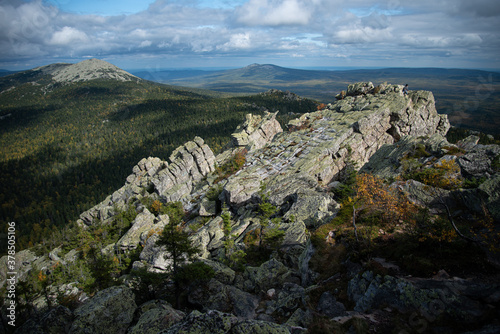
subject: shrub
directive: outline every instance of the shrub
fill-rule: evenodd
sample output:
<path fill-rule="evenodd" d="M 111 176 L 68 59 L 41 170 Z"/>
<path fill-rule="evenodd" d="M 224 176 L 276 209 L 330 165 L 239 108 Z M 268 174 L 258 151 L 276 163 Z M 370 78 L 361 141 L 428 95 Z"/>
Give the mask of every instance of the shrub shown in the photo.
<path fill-rule="evenodd" d="M 500 172 L 500 154 L 496 156 L 492 162 L 492 167 L 495 172 Z"/>
<path fill-rule="evenodd" d="M 217 177 L 214 181 L 215 184 L 222 180 L 232 175 L 238 171 L 242 168 L 246 161 L 246 154 L 249 152 L 245 149 L 237 152 L 225 163 L 221 166 L 216 167 L 215 174 L 216 172 Z"/>
<path fill-rule="evenodd" d="M 151 205 L 149 209 L 149 211 L 155 215 L 158 215 L 160 212 L 162 207 L 162 203 L 158 200 L 154 200 Z"/>
<path fill-rule="evenodd" d="M 454 160 L 444 160 L 431 167 L 426 168 L 422 166 L 413 171 L 408 170 L 403 176 L 404 179 L 412 179 L 418 181 L 427 185 L 444 189 L 455 189 L 461 186 L 462 182 L 459 177 L 460 168 Z"/>
<path fill-rule="evenodd" d="M 317 109 L 318 111 L 323 110 L 327 108 L 327 105 L 323 103 L 320 103 L 317 107 Z"/>
<path fill-rule="evenodd" d="M 206 194 L 207 199 L 211 201 L 219 201 L 219 197 L 223 189 L 222 185 L 220 184 L 216 184 L 218 185 L 215 185 L 208 190 Z"/>
<path fill-rule="evenodd" d="M 175 280 L 181 284 L 186 286 L 192 283 L 198 283 L 204 281 L 208 281 L 214 277 L 215 271 L 209 266 L 203 262 L 197 261 L 180 267 L 178 271 L 175 275 Z"/>

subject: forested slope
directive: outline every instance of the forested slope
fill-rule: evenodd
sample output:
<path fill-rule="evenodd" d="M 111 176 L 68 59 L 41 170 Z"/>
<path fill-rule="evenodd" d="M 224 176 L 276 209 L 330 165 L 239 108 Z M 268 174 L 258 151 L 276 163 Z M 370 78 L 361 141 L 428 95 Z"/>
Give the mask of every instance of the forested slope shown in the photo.
<path fill-rule="evenodd" d="M 16 221 L 18 228 L 18 247 L 23 248 L 37 242 L 54 243 L 62 227 L 75 220 L 78 214 L 102 200 L 111 191 L 119 187 L 134 165 L 145 156 L 167 157 L 173 149 L 196 136 L 203 137 L 213 150 L 218 151 L 228 140 L 230 134 L 249 112 L 255 113 L 263 107 L 273 110 L 281 110 L 283 116 L 289 112 L 305 112 L 317 109 L 314 101 L 302 99 L 285 99 L 281 93 L 255 95 L 250 97 L 229 98 L 206 91 L 187 90 L 182 88 L 155 84 L 147 81 L 121 82 L 114 80 L 95 80 L 66 84 L 54 83 L 49 76 L 30 72 L 2 78 L 0 100 L 0 204 L 0 230 L 5 231 L 4 225 L 9 221 Z"/>

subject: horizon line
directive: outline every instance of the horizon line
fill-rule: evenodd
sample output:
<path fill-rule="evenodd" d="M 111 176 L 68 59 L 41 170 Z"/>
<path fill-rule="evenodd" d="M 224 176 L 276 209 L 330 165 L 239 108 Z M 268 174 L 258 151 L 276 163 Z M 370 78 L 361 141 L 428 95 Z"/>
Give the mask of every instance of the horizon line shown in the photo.
<path fill-rule="evenodd" d="M 366 70 L 389 69 L 435 69 L 458 70 L 474 70 L 500 73 L 500 68 L 478 68 L 456 67 L 443 67 L 421 66 L 407 67 L 403 66 L 328 66 L 285 66 L 269 63 L 252 63 L 245 66 L 196 66 L 174 67 L 161 67 L 157 68 L 143 67 L 131 68 L 133 67 L 122 67 L 114 65 L 128 72 L 133 71 L 148 71 L 152 72 L 167 71 L 197 70 L 214 71 L 222 71 L 227 70 L 240 69 L 254 65 L 259 65 L 261 66 L 270 65 L 283 68 L 303 70 L 320 70 L 331 71 L 354 70 Z M 7 68 L 0 68 L 0 72 L 10 72 L 15 73 L 32 70 L 45 65 L 37 66 L 36 67 L 16 70 L 12 70 Z M 47 65 L 56 64 L 76 64 L 80 62 L 73 63 L 65 62 L 48 63 Z"/>

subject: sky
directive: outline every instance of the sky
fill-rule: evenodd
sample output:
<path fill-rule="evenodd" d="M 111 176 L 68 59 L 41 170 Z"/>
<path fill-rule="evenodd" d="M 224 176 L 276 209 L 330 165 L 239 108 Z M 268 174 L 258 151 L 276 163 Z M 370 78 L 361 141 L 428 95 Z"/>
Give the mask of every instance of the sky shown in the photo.
<path fill-rule="evenodd" d="M 253 63 L 270 64 L 296 68 L 321 67 L 430 67 L 500 69 L 500 1 L 496 0 L 385 0 L 160 0 L 154 1 L 118 0 L 0 0 L 0 69 L 14 70 L 27 69 L 58 62 L 74 63 L 90 58 L 97 58 L 108 61 L 124 69 L 144 69 L 218 67 L 243 67 Z"/>

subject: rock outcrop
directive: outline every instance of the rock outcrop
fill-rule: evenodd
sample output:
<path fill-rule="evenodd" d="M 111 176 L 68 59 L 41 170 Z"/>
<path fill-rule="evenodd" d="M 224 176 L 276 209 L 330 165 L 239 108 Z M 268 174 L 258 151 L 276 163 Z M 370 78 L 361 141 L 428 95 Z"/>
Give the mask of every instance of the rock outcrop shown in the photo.
<path fill-rule="evenodd" d="M 127 72 L 108 62 L 98 59 L 88 59 L 75 64 L 53 64 L 33 69 L 33 71 L 40 71 L 46 74 L 52 75 L 54 81 L 60 83 L 66 83 L 79 82 L 98 79 L 108 79 L 122 81 L 140 81 L 143 80 Z"/>
<path fill-rule="evenodd" d="M 348 164 L 353 163 L 358 169 L 367 162 L 372 155 L 384 145 L 393 143 L 405 136 L 430 136 L 434 134 L 445 134 L 450 126 L 446 116 L 438 114 L 435 108 L 432 92 L 420 91 L 412 92 L 408 98 L 392 86 L 382 88 L 380 94 L 349 96 L 345 99 L 329 105 L 327 109 L 304 115 L 288 124 L 292 132 L 276 136 L 264 149 L 248 153 L 246 164 L 241 172 L 229 178 L 224 190 L 224 197 L 230 205 L 239 207 L 255 199 L 262 183 L 266 184 L 273 203 L 280 206 L 291 196 L 296 196 L 297 189 L 309 189 L 316 191 L 318 187 L 324 186 L 337 178 L 339 174 Z"/>
<path fill-rule="evenodd" d="M 78 222 L 80 226 L 91 225 L 95 222 L 107 222 L 116 214 L 115 210 L 125 210 L 128 204 L 150 194 L 154 194 L 166 201 L 181 201 L 188 206 L 190 201 L 189 196 L 193 190 L 194 184 L 210 173 L 214 171 L 215 157 L 212 151 L 201 138 L 197 137 L 176 149 L 170 156 L 170 163 L 159 159 L 150 157 L 142 160 L 133 168 L 133 173 L 128 176 L 125 185 L 96 206 L 81 214 Z"/>
<path fill-rule="evenodd" d="M 169 218 L 168 215 L 161 215 L 157 217 L 151 213 L 148 209 L 144 209 L 141 213 L 139 213 L 133 222 L 131 227 L 119 240 L 115 245 L 122 250 L 131 250 L 136 249 L 138 245 L 145 246 L 146 241 L 150 236 L 150 232 L 160 233 L 169 222 Z"/>
<path fill-rule="evenodd" d="M 366 272 L 354 278 L 349 282 L 348 288 L 349 298 L 356 303 L 353 311 L 366 312 L 381 306 L 387 306 L 402 312 L 418 311 L 424 314 L 432 314 L 436 316 L 445 315 L 455 320 L 470 321 L 485 314 L 487 310 L 484 302 L 493 293 L 500 293 L 499 287 L 472 284 L 466 280 L 452 279 L 416 279 L 412 281 L 390 276 L 376 276 L 371 272 Z M 475 290 L 474 297 L 484 299 L 483 304 L 471 298 L 467 291 Z"/>
<path fill-rule="evenodd" d="M 18 332 L 123 333 L 305 333 L 309 330 L 319 332 L 354 332 L 365 325 L 378 332 L 393 330 L 392 325 L 409 322 L 403 330 L 417 330 L 412 324 L 413 314 L 433 315 L 433 320 L 442 318 L 467 325 L 467 330 L 498 329 L 498 323 L 481 323 L 499 317 L 500 286 L 494 282 L 477 283 L 472 279 L 451 278 L 443 273 L 437 278 L 404 276 L 402 266 L 371 255 L 368 263 L 359 260 L 364 248 L 355 254 L 348 253 L 352 241 L 336 238 L 337 230 L 327 230 L 321 240 L 310 235 L 335 224 L 346 214 L 335 191 L 344 175 L 352 170 L 374 174 L 391 182 L 411 202 L 429 209 L 430 214 L 442 212 L 444 202 L 452 214 L 469 218 L 486 211 L 493 230 L 500 221 L 500 149 L 498 145 L 478 145 L 478 137 L 470 137 L 454 145 L 449 143 L 445 136 L 450 126 L 446 116 L 437 114 L 432 93 L 424 91 L 411 91 L 407 97 L 402 92 L 403 85 L 379 85 L 365 82 L 350 85 L 339 100 L 316 112 L 305 114 L 289 122 L 287 131 L 283 131 L 274 114 L 266 112 L 261 116 L 247 115 L 245 122 L 237 128 L 226 151 L 216 156 L 201 138 L 197 137 L 176 149 L 166 161 L 151 157 L 143 159 L 135 166 L 123 186 L 93 208 L 81 214 L 78 224 L 82 229 L 101 224 L 114 224 L 118 214 L 129 210 L 134 213 L 129 229 L 100 251 L 104 258 L 107 254 L 136 255 L 127 275 L 115 279 L 121 284 L 98 292 L 90 298 L 83 294 L 76 308 L 56 307 L 43 314 L 43 296 L 38 297 L 41 316 L 24 324 Z M 172 265 L 165 248 L 156 244 L 162 229 L 173 221 L 169 215 L 152 208 L 155 200 L 156 204 L 180 201 L 184 210 L 184 222 L 177 227 L 189 235 L 189 240 L 199 251 L 197 260 L 213 270 L 213 278 L 189 283 L 177 301 L 183 298 L 186 308 L 180 311 L 161 298 L 176 286 L 167 274 L 156 287 L 148 275 L 170 273 Z M 49 272 L 58 263 L 65 265 L 77 261 L 82 251 L 74 249 L 65 254 L 60 246 L 42 257 L 29 250 L 20 252 L 16 269 L 22 279 L 31 271 Z M 443 189 L 427 185 L 415 179 L 401 179 L 401 175 L 409 175 L 416 165 L 424 171 L 451 165 L 452 179 L 468 181 L 473 187 Z M 246 152 L 246 161 L 240 170 L 222 180 L 215 167 L 229 161 L 235 152 Z M 47 290 L 73 296 L 79 296 L 78 281 Z M 381 239 L 391 242 L 402 232 L 399 220 L 394 233 L 378 232 Z M 326 257 L 336 272 L 318 267 L 316 254 Z M 147 285 L 141 290 L 133 290 L 140 284 Z M 133 291 L 148 292 L 139 297 Z M 363 244 L 371 253 L 373 245 Z M 5 283 L 5 275 L 0 273 L 0 279 Z M 374 274 L 375 269 L 385 274 Z"/>
<path fill-rule="evenodd" d="M 267 111 L 264 117 L 248 114 L 246 116 L 246 121 L 241 125 L 237 127 L 236 131 L 232 134 L 233 144 L 236 147 L 245 147 L 247 151 L 251 151 L 262 148 L 266 144 L 278 133 L 283 131 L 279 123 L 276 119 L 276 113 L 268 113 Z"/>
<path fill-rule="evenodd" d="M 131 324 L 136 307 L 134 296 L 131 290 L 124 286 L 116 286 L 100 291 L 86 303 L 74 311 L 75 319 L 70 329 L 69 333 L 126 333 L 128 328 Z"/>

